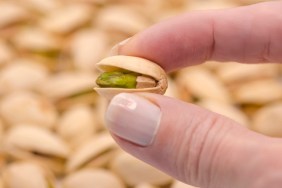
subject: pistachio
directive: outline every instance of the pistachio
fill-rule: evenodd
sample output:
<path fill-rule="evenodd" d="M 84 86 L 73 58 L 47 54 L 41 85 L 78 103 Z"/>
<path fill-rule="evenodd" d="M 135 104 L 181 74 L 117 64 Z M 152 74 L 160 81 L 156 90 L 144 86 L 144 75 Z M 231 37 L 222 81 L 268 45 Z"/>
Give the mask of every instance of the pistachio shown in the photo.
<path fill-rule="evenodd" d="M 279 103 L 275 103 L 267 105 L 263 107 L 254 114 L 253 119 L 253 125 L 252 129 L 266 135 L 276 137 L 282 137 L 282 115 L 281 117 L 282 111 L 282 102 L 277 102 Z"/>
<path fill-rule="evenodd" d="M 48 130 L 37 126 L 25 125 L 19 125 L 14 127 L 8 131 L 4 138 L 3 143 L 3 149 L 5 153 L 9 156 L 14 159 L 31 159 L 47 166 L 55 172 L 60 173 L 63 169 L 63 164 L 66 158 L 69 153 L 69 149 L 67 145 L 58 137 L 55 134 Z"/>
<path fill-rule="evenodd" d="M 131 36 L 144 29 L 150 24 L 148 22 L 138 11 L 126 6 L 107 6 L 102 10 L 98 16 L 95 21 L 98 27 L 112 35 L 114 37 L 118 34 L 122 34 L 122 36 L 127 37 Z"/>
<path fill-rule="evenodd" d="M 101 87 L 105 87 L 106 88 L 110 87 L 111 88 L 138 88 L 136 89 L 143 88 L 147 88 L 154 87 L 156 86 L 156 82 L 154 79 L 147 76 L 142 76 L 132 72 L 121 72 L 115 71 L 113 72 L 107 72 L 103 73 L 97 78 L 96 83 L 98 85 Z"/>
<path fill-rule="evenodd" d="M 188 67 L 190 68 L 183 69 L 177 76 L 177 81 L 178 87 L 182 89 L 182 93 L 181 94 L 185 96 L 186 95 L 190 95 L 195 98 L 199 99 L 210 99 L 227 103 L 231 103 L 231 97 L 229 92 L 226 87 L 224 87 L 223 83 L 213 74 L 209 70 L 205 69 L 202 67 Z"/>
<path fill-rule="evenodd" d="M 70 55 L 73 57 L 74 65 L 77 69 L 86 70 L 94 70 L 96 65 L 92 62 L 97 62 L 101 60 L 102 58 L 106 53 L 108 46 L 108 38 L 106 34 L 102 32 L 97 31 L 93 29 L 85 29 L 75 34 L 72 38 L 70 44 Z"/>
<path fill-rule="evenodd" d="M 59 7 L 56 9 L 51 11 L 48 15 L 48 16 L 43 19 L 40 24 L 42 28 L 43 28 L 49 31 L 60 34 L 66 34 L 71 32 L 80 27 L 90 20 L 92 14 L 92 10 L 89 6 L 81 4 L 67 4 L 69 5 Z"/>
<path fill-rule="evenodd" d="M 75 71 L 73 72 L 67 71 L 60 73 L 54 75 L 41 84 L 38 88 L 39 92 L 45 96 L 46 96 L 52 101 L 56 103 L 57 107 L 61 109 L 65 109 L 70 106 L 77 103 L 83 103 L 92 104 L 96 101 L 92 99 L 95 97 L 92 87 L 93 85 L 93 81 L 95 78 L 95 74 L 89 72 L 83 71 Z"/>
<path fill-rule="evenodd" d="M 13 2 L 5 1 L 1 1 L 0 4 L 0 28 L 1 28 L 17 23 L 27 20 L 29 16 L 27 10 L 23 8 L 24 7 L 20 5 Z"/>
<path fill-rule="evenodd" d="M 66 168 L 67 172 L 71 172 L 75 170 L 79 169 L 85 166 L 102 166 L 108 162 L 109 162 L 109 160 L 113 158 L 115 153 L 116 153 L 117 147 L 117 146 L 114 141 L 109 134 L 103 133 L 101 133 L 95 137 L 84 144 L 73 153 L 70 157 L 66 165 Z"/>
<path fill-rule="evenodd" d="M 78 187 L 85 188 L 95 188 L 93 187 L 102 188 L 125 188 L 125 186 L 119 178 L 114 174 L 109 171 L 107 171 L 103 169 L 84 169 L 82 170 L 71 174 L 64 179 L 62 185 L 63 188 L 80 188 Z"/>
<path fill-rule="evenodd" d="M 262 79 L 251 81 L 238 85 L 238 87 L 234 88 L 233 94 L 234 96 L 234 101 L 238 103 L 245 104 L 265 104 L 276 101 L 281 101 L 282 97 L 282 85 L 279 80 L 280 79 L 273 79 L 267 78 L 269 79 Z"/>
<path fill-rule="evenodd" d="M 16 47 L 22 50 L 28 51 L 31 52 L 42 52 L 40 53 L 47 52 L 58 51 L 61 43 L 55 36 L 39 28 L 35 27 L 30 27 L 28 28 L 22 29 L 12 40 Z"/>
<path fill-rule="evenodd" d="M 221 80 L 225 83 L 228 84 L 239 84 L 244 83 L 247 81 L 257 80 L 258 79 L 273 78 L 279 75 L 279 68 L 278 70 L 279 65 L 277 64 L 245 64 L 233 63 L 231 62 L 227 64 L 222 64 L 217 68 L 216 73 L 220 79 Z"/>
<path fill-rule="evenodd" d="M 5 187 L 10 188 L 55 188 L 55 183 L 54 178 L 51 174 L 51 173 L 47 171 L 42 167 L 37 164 L 30 162 L 16 162 L 18 163 L 13 163 L 5 168 L 3 174 L 3 182 Z"/>
<path fill-rule="evenodd" d="M 62 138 L 74 148 L 78 147 L 85 142 L 93 137 L 98 128 L 97 122 L 93 110 L 90 106 L 84 105 L 78 105 L 67 109 L 62 115 L 58 122 L 58 126 L 56 128 L 58 135 Z"/>
<path fill-rule="evenodd" d="M 10 126 L 16 125 L 21 123 L 25 123 L 32 124 L 48 128 L 53 128 L 55 123 L 57 119 L 57 112 L 53 104 L 46 98 L 37 94 L 30 92 L 18 91 L 20 92 L 13 93 L 4 97 L 0 106 L 0 113 L 3 118 L 3 120 L 7 122 Z"/>
<path fill-rule="evenodd" d="M 172 180 L 172 178 L 162 172 L 143 162 L 126 153 L 123 152 L 118 155 L 115 158 L 112 162 L 111 167 L 112 170 L 117 174 L 130 186 L 135 186 L 145 182 L 149 184 L 157 186 L 161 186 L 169 184 Z"/>
<path fill-rule="evenodd" d="M 11 92 L 23 90 L 34 89 L 39 85 L 47 78 L 48 72 L 46 68 L 46 67 L 37 63 L 33 60 L 27 59 L 19 59 L 12 61 L 0 71 L 0 93 L 6 94 Z"/>
<path fill-rule="evenodd" d="M 136 57 L 128 56 L 111 56 L 97 63 L 97 68 L 104 72 L 97 80 L 97 84 L 103 87 L 95 87 L 94 89 L 100 94 L 108 99 L 110 99 L 115 95 L 122 92 L 149 92 L 161 94 L 165 93 L 167 86 L 167 81 L 166 74 L 162 68 L 156 64 L 148 60 Z"/>

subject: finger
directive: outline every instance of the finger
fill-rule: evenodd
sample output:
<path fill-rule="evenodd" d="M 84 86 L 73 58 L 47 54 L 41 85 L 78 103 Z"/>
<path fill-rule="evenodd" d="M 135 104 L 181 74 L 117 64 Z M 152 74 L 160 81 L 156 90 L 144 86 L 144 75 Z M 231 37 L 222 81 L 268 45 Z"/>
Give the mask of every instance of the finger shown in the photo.
<path fill-rule="evenodd" d="M 280 171 L 282 166 L 280 161 L 274 159 L 276 155 L 269 151 L 272 145 L 268 143 L 268 138 L 252 132 L 230 120 L 224 117 L 202 109 L 167 97 L 150 94 L 135 95 L 131 94 L 119 94 L 112 99 L 106 114 L 106 124 L 119 145 L 125 150 L 140 159 L 156 167 L 180 180 L 193 185 L 202 187 L 219 188 L 251 187 L 252 181 L 263 179 L 261 174 L 265 172 L 269 174 L 266 166 L 277 166 Z M 267 154 L 271 155 L 267 160 L 264 156 Z M 262 158 L 265 159 L 262 163 Z"/>
<path fill-rule="evenodd" d="M 161 65 L 165 70 L 169 71 L 186 66 L 201 63 L 207 60 L 247 62 L 255 63 L 262 62 L 282 62 L 282 6 L 282 1 L 277 1 L 258 4 L 250 6 L 218 11 L 197 12 L 185 14 L 161 23 L 157 24 L 133 37 L 125 44 L 120 46 L 118 53 L 125 55 L 129 55 L 143 57 L 151 60 Z"/>

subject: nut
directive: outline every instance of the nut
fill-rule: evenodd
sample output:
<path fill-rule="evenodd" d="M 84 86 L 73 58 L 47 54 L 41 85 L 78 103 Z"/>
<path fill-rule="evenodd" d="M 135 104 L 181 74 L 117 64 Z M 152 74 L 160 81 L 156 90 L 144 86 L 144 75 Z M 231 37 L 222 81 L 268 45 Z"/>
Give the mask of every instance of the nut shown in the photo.
<path fill-rule="evenodd" d="M 231 97 L 229 92 L 224 86 L 220 80 L 208 70 L 205 69 L 201 67 L 190 67 L 180 71 L 179 75 L 177 77 L 177 81 L 178 87 L 182 89 L 182 91 L 181 95 L 185 96 L 181 98 L 188 98 L 185 95 L 191 96 L 195 98 L 206 99 L 210 99 L 227 103 L 231 103 Z"/>
<path fill-rule="evenodd" d="M 136 57 L 128 56 L 114 56 L 101 60 L 97 65 L 98 69 L 104 72 L 110 72 L 106 77 L 111 75 L 114 72 L 116 72 L 122 76 L 122 72 L 123 73 L 129 72 L 129 75 L 131 82 L 137 82 L 138 75 L 140 80 L 141 77 L 144 82 L 144 79 L 149 79 L 149 81 L 146 81 L 146 84 L 152 80 L 156 83 L 156 87 L 150 84 L 149 87 L 139 88 L 122 88 L 106 87 L 108 88 L 97 87 L 93 88 L 100 94 L 108 99 L 110 99 L 117 94 L 123 92 L 127 92 L 131 93 L 136 92 L 148 92 L 160 94 L 164 94 L 166 90 L 167 86 L 167 81 L 166 74 L 162 68 L 156 64 L 148 60 Z M 120 81 L 124 82 L 125 79 L 121 78 Z M 121 85 L 127 85 L 128 83 L 126 82 Z"/>
<path fill-rule="evenodd" d="M 145 182 L 157 186 L 169 184 L 172 180 L 173 179 L 169 176 L 147 164 L 135 158 L 128 154 L 124 153 L 121 153 L 117 156 L 116 156 L 111 165 L 111 169 L 117 174 L 130 186 L 134 186 Z"/>
<path fill-rule="evenodd" d="M 79 146 L 83 143 L 91 138 L 97 130 L 98 129 L 97 120 L 95 119 L 95 115 L 92 108 L 90 106 L 82 105 L 78 105 L 67 109 L 62 115 L 61 118 L 58 123 L 57 130 L 58 135 L 62 138 L 74 148 L 78 147 Z"/>
<path fill-rule="evenodd" d="M 109 134 L 101 133 L 95 138 L 94 138 L 83 145 L 74 152 L 70 157 L 66 165 L 66 168 L 67 172 L 71 172 L 78 169 L 82 168 L 85 166 L 95 166 L 95 167 L 104 165 L 105 164 L 111 159 L 113 158 L 115 153 L 116 153 L 117 146 L 116 144 Z"/>
<path fill-rule="evenodd" d="M 31 92 L 27 92 L 21 91 L 22 92 L 13 93 L 3 98 L 2 103 L 0 103 L 0 113 L 4 120 L 10 125 L 15 125 L 21 123 L 28 123 L 48 128 L 53 128 L 54 124 L 57 119 L 57 112 L 54 106 L 48 99 L 44 97 Z"/>
<path fill-rule="evenodd" d="M 93 187 L 102 188 L 125 188 L 125 186 L 117 176 L 110 172 L 103 169 L 84 169 L 82 170 L 71 174 L 64 179 L 62 185 L 63 188 L 77 188 L 81 187 L 82 188 L 95 188 Z"/>
<path fill-rule="evenodd" d="M 0 93 L 3 94 L 9 93 L 14 91 L 27 90 L 29 89 L 32 90 L 39 86 L 47 77 L 48 73 L 46 67 L 37 63 L 33 60 L 25 59 L 18 59 L 14 61 L 13 61 L 2 69 L 0 73 Z"/>
<path fill-rule="evenodd" d="M 40 22 L 41 27 L 49 31 L 60 34 L 66 34 L 71 32 L 80 27 L 90 20 L 91 16 L 91 12 L 92 12 L 90 7 L 82 4 L 70 4 L 68 5 L 63 7 L 59 7 L 56 9 L 51 11 L 48 16 Z"/>
<path fill-rule="evenodd" d="M 274 103 L 266 106 L 257 111 L 254 115 L 253 120 L 253 130 L 254 130 L 266 135 L 276 137 L 282 137 L 282 115 L 281 117 L 282 111 L 282 103 L 280 102 L 278 103 Z"/>
<path fill-rule="evenodd" d="M 3 148 L 5 153 L 14 159 L 31 159 L 37 161 L 51 169 L 56 172 L 61 172 L 63 167 L 65 160 L 69 153 L 69 149 L 67 145 L 58 137 L 55 134 L 48 130 L 37 126 L 25 125 L 20 125 L 15 127 L 14 127 L 8 131 L 4 138 L 3 143 Z"/>
<path fill-rule="evenodd" d="M 13 163 L 6 168 L 3 173 L 3 182 L 6 188 L 55 188 L 55 186 L 54 177 L 49 173 L 42 167 L 34 163 L 28 162 L 16 162 L 18 163 Z"/>

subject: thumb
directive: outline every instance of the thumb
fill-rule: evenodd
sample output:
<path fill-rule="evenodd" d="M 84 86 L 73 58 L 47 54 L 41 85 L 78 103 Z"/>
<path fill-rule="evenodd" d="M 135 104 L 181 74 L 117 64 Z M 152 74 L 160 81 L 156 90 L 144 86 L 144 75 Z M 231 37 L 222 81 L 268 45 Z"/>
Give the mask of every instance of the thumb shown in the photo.
<path fill-rule="evenodd" d="M 147 94 L 141 93 L 138 95 L 123 93 L 113 97 L 106 114 L 106 123 L 113 136 L 119 145 L 125 150 L 140 159 L 182 181 L 192 185 L 204 187 L 214 187 L 218 188 L 225 187 L 250 187 L 248 184 L 254 175 L 259 173 L 254 173 L 258 165 L 255 161 L 246 163 L 248 161 L 259 155 L 258 153 L 264 142 L 263 140 L 268 138 L 257 134 L 248 130 L 229 119 L 196 106 L 163 96 L 152 94 Z"/>

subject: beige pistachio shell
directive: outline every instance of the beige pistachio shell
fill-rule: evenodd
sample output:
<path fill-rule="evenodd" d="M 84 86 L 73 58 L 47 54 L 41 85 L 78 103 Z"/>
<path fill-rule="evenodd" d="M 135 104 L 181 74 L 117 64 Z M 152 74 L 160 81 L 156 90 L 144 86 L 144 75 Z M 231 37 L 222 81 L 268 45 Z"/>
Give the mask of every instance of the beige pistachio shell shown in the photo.
<path fill-rule="evenodd" d="M 61 116 L 56 127 L 56 130 L 59 136 L 65 140 L 72 148 L 76 148 L 87 141 L 88 140 L 92 138 L 95 133 L 98 129 L 98 124 L 96 120 L 96 115 L 93 110 L 90 106 L 91 105 L 85 105 L 81 104 L 83 105 L 77 105 L 70 108 L 65 111 Z"/>
<path fill-rule="evenodd" d="M 253 122 L 252 129 L 260 133 L 270 136 L 277 137 L 281 137 L 282 135 L 282 115 L 281 117 L 282 111 L 282 102 L 277 102 L 279 103 L 274 103 L 267 105 L 266 105 L 257 111 L 253 116 Z"/>
<path fill-rule="evenodd" d="M 149 165 L 124 152 L 121 152 L 120 154 L 116 156 L 111 165 L 111 170 L 117 174 L 127 185 L 131 186 L 135 186 L 145 182 L 152 185 L 157 186 L 161 186 L 166 185 L 172 182 L 172 178 L 169 176 Z"/>
<path fill-rule="evenodd" d="M 84 169 L 82 170 L 71 174 L 64 179 L 62 183 L 62 188 L 125 188 L 125 186 L 119 178 L 114 174 L 109 171 L 107 171 L 103 169 Z"/>
<path fill-rule="evenodd" d="M 40 157 L 44 156 L 47 158 L 65 158 L 69 153 L 69 149 L 67 145 L 62 140 L 49 130 L 35 126 L 24 124 L 15 127 L 9 130 L 6 135 L 3 141 L 3 148 L 6 153 L 16 158 L 23 159 L 36 156 Z"/>
<path fill-rule="evenodd" d="M 54 177 L 43 168 L 37 164 L 29 162 L 18 162 L 10 165 L 4 170 L 3 175 L 3 182 L 5 187 L 10 188 L 55 188 Z"/>
<path fill-rule="evenodd" d="M 84 166 L 88 166 L 91 162 L 90 166 L 100 166 L 104 163 L 106 163 L 115 156 L 112 155 L 114 154 L 117 147 L 117 146 L 114 141 L 109 134 L 104 133 L 100 133 L 100 135 L 99 135 L 83 145 L 74 152 L 70 157 L 66 165 L 66 168 L 67 172 L 71 172 L 78 169 L 83 167 Z"/>
<path fill-rule="evenodd" d="M 94 89 L 101 95 L 109 99 L 114 98 L 112 97 L 116 95 L 123 92 L 131 93 L 136 92 L 148 92 L 160 94 L 164 94 L 167 88 L 168 83 L 167 82 L 166 74 L 162 68 L 158 65 L 157 64 L 145 59 L 137 57 L 127 56 L 123 56 L 119 55 L 121 56 L 112 56 L 104 59 L 98 63 L 97 64 L 97 68 L 102 71 L 105 72 L 124 70 L 130 71 L 142 74 L 143 75 L 149 76 L 153 78 L 157 81 L 157 86 L 152 88 L 129 89 L 123 88 L 105 88 L 95 87 Z"/>

